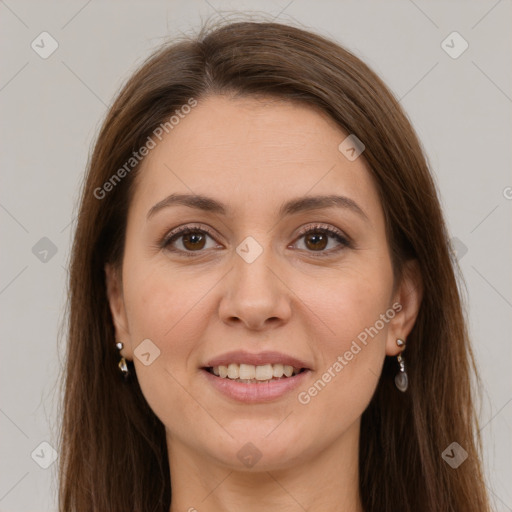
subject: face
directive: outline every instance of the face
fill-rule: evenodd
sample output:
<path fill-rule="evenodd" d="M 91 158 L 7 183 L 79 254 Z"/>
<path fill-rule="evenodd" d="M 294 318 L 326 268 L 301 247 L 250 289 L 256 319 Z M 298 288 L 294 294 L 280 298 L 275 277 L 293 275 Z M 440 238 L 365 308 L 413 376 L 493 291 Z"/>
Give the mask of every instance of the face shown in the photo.
<path fill-rule="evenodd" d="M 381 203 L 363 155 L 351 161 L 337 148 L 347 136 L 329 117 L 311 108 L 279 100 L 213 96 L 203 100 L 148 154 L 136 179 L 135 192 L 129 209 L 124 260 L 120 274 L 107 266 L 108 293 L 118 340 L 124 342 L 123 356 L 134 360 L 137 377 L 147 402 L 166 427 L 168 443 L 228 467 L 242 469 L 247 455 L 259 457 L 258 468 L 285 468 L 314 457 L 358 429 L 360 417 L 374 393 L 385 356 L 397 354 L 396 337 L 405 338 L 412 327 L 417 308 L 407 280 L 395 284 Z M 287 378 L 288 366 L 302 371 Z M 186 196 L 206 196 L 202 202 Z"/>

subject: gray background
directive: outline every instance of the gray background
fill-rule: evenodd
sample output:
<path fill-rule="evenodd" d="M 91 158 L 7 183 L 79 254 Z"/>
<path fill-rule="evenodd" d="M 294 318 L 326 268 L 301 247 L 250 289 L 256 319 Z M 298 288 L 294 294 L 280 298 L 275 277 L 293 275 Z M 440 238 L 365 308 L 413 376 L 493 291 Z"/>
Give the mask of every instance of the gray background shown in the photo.
<path fill-rule="evenodd" d="M 251 2 L 187 1 L 115 2 L 111 1 L 55 2 L 0 1 L 0 21 L 2 72 L 0 81 L 1 135 L 0 225 L 2 240 L 0 304 L 2 326 L 0 372 L 0 511 L 56 510 L 56 463 L 43 470 L 42 466 L 51 462 L 51 446 L 57 447 L 56 436 L 58 395 L 55 386 L 64 353 L 64 341 L 58 337 L 66 294 L 67 266 L 78 192 L 90 147 L 113 96 L 137 65 L 166 38 L 193 30 L 217 10 L 222 17 L 233 11 L 258 11 L 283 22 L 300 23 L 342 43 L 377 71 L 403 104 L 422 141 L 437 180 L 448 223 L 466 283 L 471 334 L 483 382 L 481 421 L 488 486 L 498 511 L 512 511 L 512 386 L 511 377 L 512 259 L 511 226 L 512 188 L 511 163 L 511 0 L 448 2 L 409 1 L 359 2 L 283 0 Z M 43 60 L 30 46 L 43 30 L 49 32 L 60 46 L 51 56 Z M 440 43 L 455 30 L 469 43 L 469 48 L 455 60 L 446 53 Z"/>

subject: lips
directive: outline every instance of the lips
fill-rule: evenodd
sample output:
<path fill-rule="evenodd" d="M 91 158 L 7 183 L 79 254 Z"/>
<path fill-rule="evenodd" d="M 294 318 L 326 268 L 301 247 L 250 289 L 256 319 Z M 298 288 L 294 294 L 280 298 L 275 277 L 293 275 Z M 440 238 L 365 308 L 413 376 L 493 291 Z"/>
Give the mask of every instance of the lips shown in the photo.
<path fill-rule="evenodd" d="M 252 404 L 270 402 L 289 396 L 291 392 L 301 386 L 305 386 L 308 378 L 311 374 L 310 370 L 303 370 L 299 373 L 288 377 L 273 378 L 270 380 L 262 381 L 239 379 L 233 380 L 229 378 L 222 378 L 204 368 L 202 368 L 200 373 L 207 383 L 220 394 L 229 399 L 239 403 Z"/>
<path fill-rule="evenodd" d="M 284 366 L 291 366 L 297 369 L 311 370 L 312 369 L 310 364 L 296 357 L 273 351 L 268 351 L 257 353 L 252 353 L 245 351 L 233 351 L 213 358 L 209 360 L 204 364 L 203 368 L 206 369 L 222 366 L 228 366 L 231 364 L 241 364 L 259 366 L 280 364 Z"/>
<path fill-rule="evenodd" d="M 228 366 L 219 365 L 207 370 L 221 378 L 228 378 L 234 380 L 245 382 L 255 381 L 262 382 L 278 378 L 287 378 L 306 370 L 293 367 L 289 365 L 276 364 L 272 365 L 270 364 L 255 366 L 256 365 L 230 363 Z"/>
<path fill-rule="evenodd" d="M 209 384 L 225 396 L 238 402 L 251 403 L 259 403 L 273 401 L 285 396 L 304 382 L 312 372 L 311 364 L 296 357 L 273 351 L 268 351 L 257 353 L 252 353 L 245 351 L 233 351 L 210 359 L 201 368 L 201 373 Z"/>

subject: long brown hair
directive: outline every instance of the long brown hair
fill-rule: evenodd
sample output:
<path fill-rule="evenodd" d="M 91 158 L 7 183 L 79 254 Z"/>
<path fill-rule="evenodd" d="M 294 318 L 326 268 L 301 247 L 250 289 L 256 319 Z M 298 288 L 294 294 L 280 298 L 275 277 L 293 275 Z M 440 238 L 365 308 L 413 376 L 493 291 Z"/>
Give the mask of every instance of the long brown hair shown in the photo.
<path fill-rule="evenodd" d="M 358 137 L 366 146 L 364 154 L 379 192 L 396 276 L 400 276 L 405 260 L 416 258 L 423 278 L 423 298 L 418 317 L 407 343 L 407 368 L 410 386 L 406 393 L 398 392 L 392 382 L 397 370 L 395 358 L 387 358 L 375 393 L 362 417 L 360 445 L 360 491 L 365 512 L 484 512 L 490 510 L 480 461 L 481 447 L 470 379 L 477 374 L 468 338 L 455 271 L 457 267 L 452 254 L 435 186 L 418 138 L 396 99 L 378 76 L 355 56 L 330 40 L 298 28 L 271 22 L 244 21 L 211 27 L 205 25 L 197 36 L 166 44 L 148 58 L 122 89 L 106 116 L 89 163 L 82 195 L 71 260 L 69 288 L 69 326 L 62 408 L 59 507 L 60 512 L 169 512 L 171 488 L 164 427 L 146 403 L 132 368 L 132 379 L 125 383 L 120 376 L 113 324 L 106 295 L 104 263 L 122 264 L 127 213 L 138 165 L 114 182 L 111 177 L 146 143 L 149 135 L 192 98 L 198 101 L 211 94 L 264 95 L 305 103 L 328 114 L 343 130 Z M 455 441 L 469 454 L 456 470 L 443 460 L 442 452 Z"/>

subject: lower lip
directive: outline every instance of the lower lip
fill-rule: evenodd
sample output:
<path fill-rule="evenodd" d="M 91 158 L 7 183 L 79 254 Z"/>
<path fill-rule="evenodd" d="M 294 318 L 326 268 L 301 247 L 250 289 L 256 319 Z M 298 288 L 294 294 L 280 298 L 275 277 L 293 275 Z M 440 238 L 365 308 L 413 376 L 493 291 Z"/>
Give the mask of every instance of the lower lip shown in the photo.
<path fill-rule="evenodd" d="M 261 383 L 244 383 L 216 376 L 205 369 L 200 369 L 210 383 L 219 391 L 226 396 L 240 402 L 249 403 L 255 403 L 268 402 L 279 398 L 283 396 L 299 386 L 308 376 L 311 370 L 305 370 L 300 373 L 293 376 Z"/>

